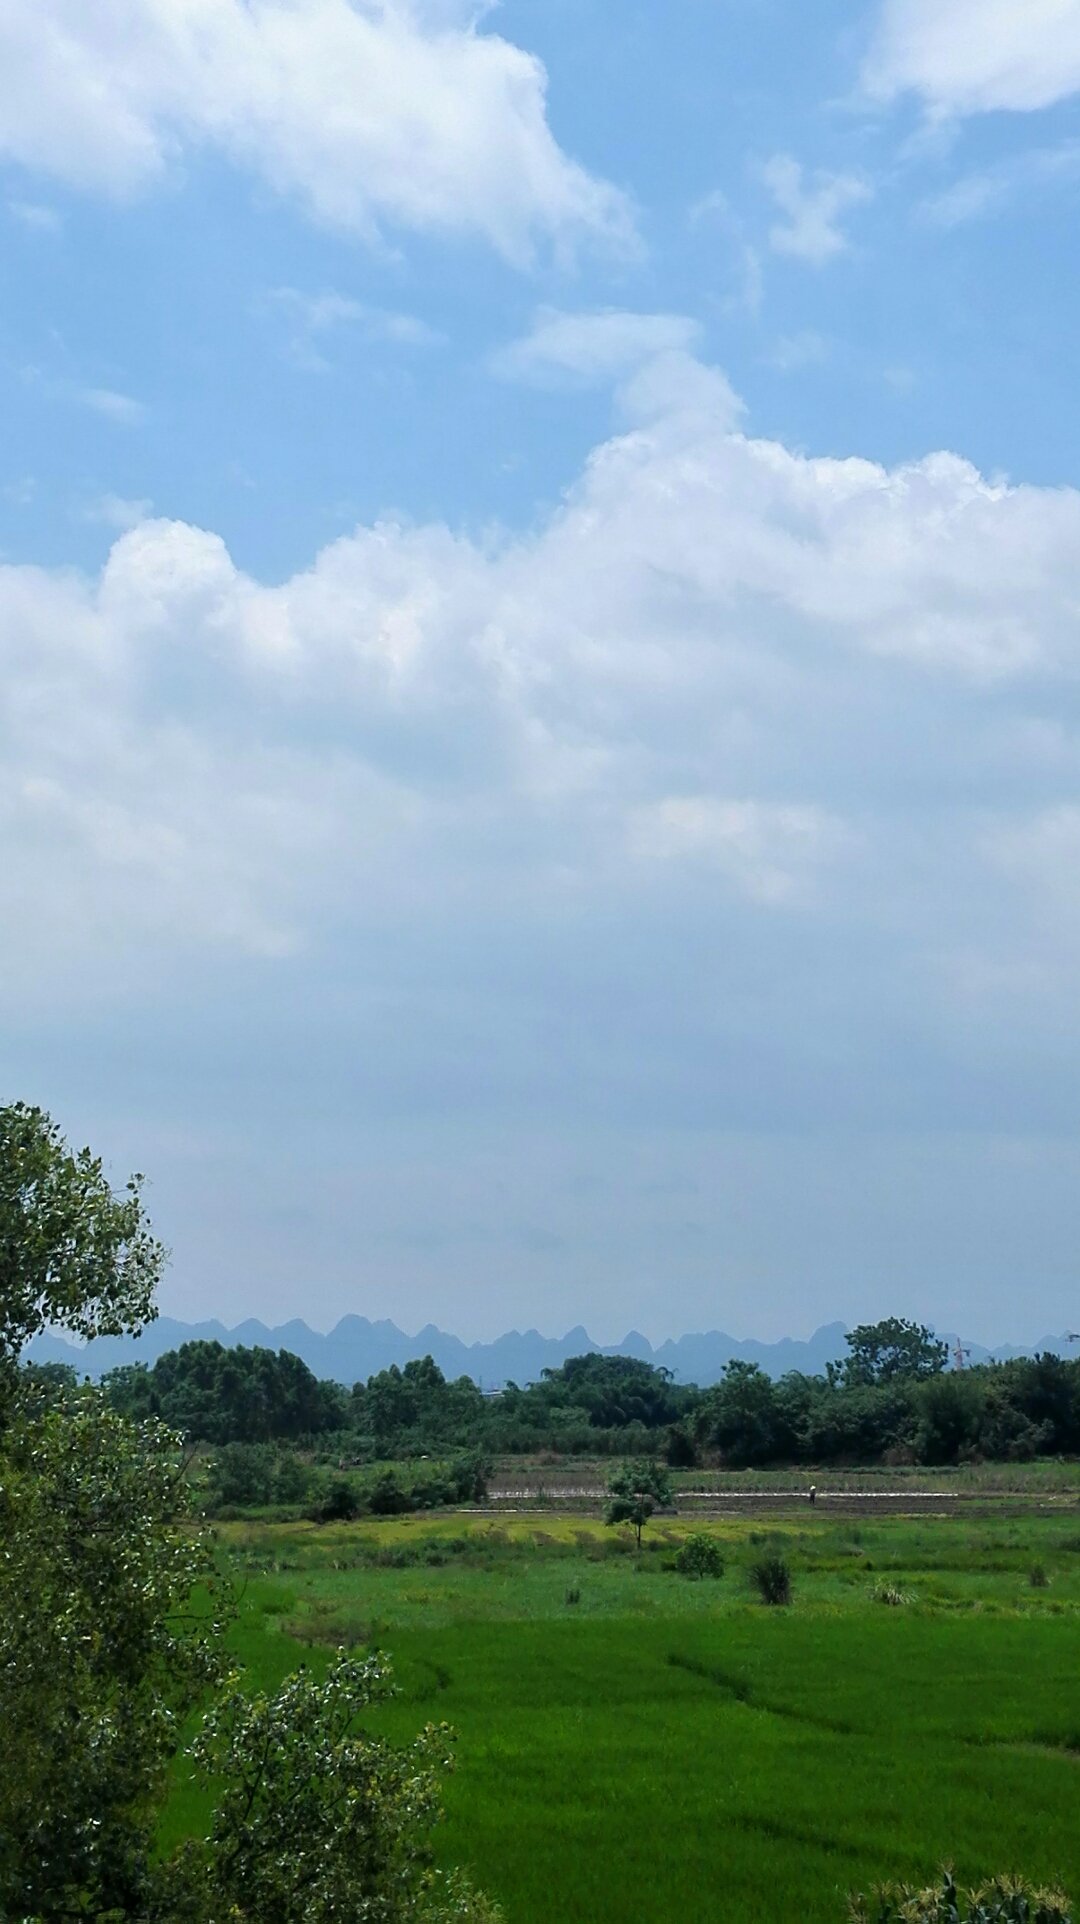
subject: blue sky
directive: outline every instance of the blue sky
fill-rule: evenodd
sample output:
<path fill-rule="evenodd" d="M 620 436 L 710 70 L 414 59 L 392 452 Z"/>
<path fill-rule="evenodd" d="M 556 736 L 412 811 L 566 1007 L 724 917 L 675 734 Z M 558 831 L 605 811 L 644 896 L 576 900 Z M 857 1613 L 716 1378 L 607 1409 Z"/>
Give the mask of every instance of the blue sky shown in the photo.
<path fill-rule="evenodd" d="M 126 1168 L 141 1166 L 175 1259 L 163 1301 L 174 1314 L 332 1319 L 349 1309 L 486 1336 L 515 1323 L 666 1335 L 708 1325 L 763 1336 L 899 1309 L 991 1341 L 1038 1336 L 1080 1313 L 1080 736 L 1080 374 L 1075 227 L 1080 190 L 1080 0 L 504 0 L 15 0 L 0 13 L 0 673 L 0 1041 L 6 1082 Z"/>

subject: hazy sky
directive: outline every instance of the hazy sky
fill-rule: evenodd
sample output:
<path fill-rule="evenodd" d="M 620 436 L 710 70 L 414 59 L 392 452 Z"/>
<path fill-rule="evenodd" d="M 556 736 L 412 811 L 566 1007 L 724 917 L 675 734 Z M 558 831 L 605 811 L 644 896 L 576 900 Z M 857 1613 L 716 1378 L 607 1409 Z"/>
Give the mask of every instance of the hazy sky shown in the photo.
<path fill-rule="evenodd" d="M 323 1328 L 346 1310 L 487 1336 L 513 1324 L 662 1336 L 708 1325 L 765 1337 L 897 1309 L 998 1342 L 1080 1325 L 1080 0 L 237 0 L 0 0 L 0 823 L 0 1055 L 4 1093 L 41 1102 L 122 1175 L 139 1166 L 175 1258 L 163 1305 L 177 1315 L 302 1317 Z"/>

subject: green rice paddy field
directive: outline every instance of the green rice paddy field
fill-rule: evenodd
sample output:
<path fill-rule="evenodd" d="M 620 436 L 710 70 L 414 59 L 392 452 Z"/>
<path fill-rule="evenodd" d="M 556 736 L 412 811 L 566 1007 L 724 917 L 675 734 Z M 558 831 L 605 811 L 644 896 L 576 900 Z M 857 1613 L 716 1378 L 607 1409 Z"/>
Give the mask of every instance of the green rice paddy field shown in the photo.
<path fill-rule="evenodd" d="M 1064 1499 L 1047 1513 L 841 1520 L 801 1512 L 762 1524 L 743 1517 L 703 1525 L 725 1548 L 723 1579 L 690 1583 L 669 1567 L 687 1522 L 655 1520 L 640 1560 L 621 1534 L 583 1517 L 409 1519 L 345 1526 L 227 1525 L 218 1534 L 241 1591 L 233 1642 L 257 1684 L 270 1684 L 300 1661 L 321 1664 L 337 1645 L 377 1644 L 392 1655 L 401 1695 L 372 1721 L 402 1738 L 430 1719 L 452 1723 L 460 1741 L 438 1850 L 503 1902 L 509 1924 L 639 1924 L 842 1920 L 848 1891 L 888 1876 L 926 1879 L 947 1859 L 968 1879 L 1006 1868 L 1062 1883 L 1080 1898 L 1080 1505 Z M 754 1599 L 750 1562 L 774 1546 L 784 1549 L 795 1577 L 792 1606 L 770 1609 Z M 206 1813 L 196 1790 L 178 1783 L 169 1819 L 172 1836 L 199 1826 Z"/>

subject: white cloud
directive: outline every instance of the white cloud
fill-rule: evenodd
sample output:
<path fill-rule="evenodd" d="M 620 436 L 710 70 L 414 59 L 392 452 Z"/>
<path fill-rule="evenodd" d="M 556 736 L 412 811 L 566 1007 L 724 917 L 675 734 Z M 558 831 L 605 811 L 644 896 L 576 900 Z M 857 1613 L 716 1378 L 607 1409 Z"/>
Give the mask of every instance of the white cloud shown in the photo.
<path fill-rule="evenodd" d="M 950 229 L 974 220 L 991 217 L 1006 211 L 1021 195 L 1057 186 L 1069 186 L 1080 180 L 1080 141 L 1068 140 L 1053 148 L 1045 148 L 1013 156 L 990 167 L 961 176 L 944 191 L 925 200 L 920 207 L 921 216 L 933 225 Z"/>
<path fill-rule="evenodd" d="M 691 351 L 701 334 L 698 324 L 688 317 L 663 313 L 639 313 L 615 309 L 574 313 L 543 308 L 527 335 L 494 355 L 491 368 L 501 377 L 551 385 L 570 379 L 585 384 L 616 382 L 656 355 Z"/>
<path fill-rule="evenodd" d="M 443 338 L 418 317 L 365 303 L 330 289 L 313 295 L 291 287 L 273 289 L 261 304 L 285 326 L 288 357 L 310 372 L 327 372 L 332 363 L 318 344 L 342 328 L 364 342 L 415 348 L 431 347 Z"/>
<path fill-rule="evenodd" d="M 830 343 L 825 337 L 813 330 L 806 330 L 793 335 L 782 336 L 775 344 L 766 358 L 769 364 L 784 373 L 798 372 L 813 366 L 820 365 L 828 359 L 830 351 Z"/>
<path fill-rule="evenodd" d="M 843 824 L 820 807 L 765 804 L 760 802 L 697 796 L 670 796 L 641 810 L 632 825 L 632 841 L 643 860 L 658 862 L 699 861 L 728 873 L 752 899 L 764 905 L 789 907 L 806 899 L 818 865 L 841 853 L 848 838 Z"/>
<path fill-rule="evenodd" d="M 566 248 L 589 236 L 623 247 L 632 242 L 633 222 L 625 197 L 564 155 L 550 132 L 545 113 L 546 74 L 539 61 L 494 33 L 476 31 L 485 6 L 436 0 L 94 0 L 39 0 L 0 12 L 0 152 L 82 190 L 124 196 L 153 186 L 185 151 L 210 146 L 251 170 L 322 223 L 371 239 L 385 223 L 450 235 L 479 235 L 513 261 L 526 261 L 538 239 Z"/>
<path fill-rule="evenodd" d="M 537 967 L 558 930 L 582 931 L 572 967 L 594 968 L 590 917 L 622 932 L 646 974 L 684 931 L 757 975 L 768 954 L 784 991 L 761 988 L 774 1025 L 790 1021 L 792 979 L 819 958 L 830 1046 L 845 1047 L 853 1008 L 894 996 L 924 1024 L 964 980 L 1029 980 L 1032 957 L 1062 981 L 1062 1032 L 1080 1041 L 1072 1004 L 1080 921 L 1017 909 L 1072 863 L 1074 798 L 1080 778 L 1080 736 L 1067 717 L 1080 668 L 1080 493 L 991 483 L 953 454 L 887 469 L 869 461 L 812 458 L 740 432 L 738 407 L 723 377 L 676 350 L 642 366 L 621 391 L 626 430 L 597 448 L 558 510 L 532 535 L 474 543 L 441 526 L 364 526 L 321 551 L 308 569 L 270 587 L 243 572 L 216 534 L 167 520 L 141 521 L 119 537 L 101 574 L 0 567 L 0 828 L 9 857 L 0 871 L 2 990 L 12 999 L 115 993 L 116 971 L 151 984 L 202 952 L 267 961 L 314 951 L 345 972 L 362 955 L 375 995 L 393 996 L 399 967 L 432 968 L 453 930 L 481 976 Z M 1037 862 L 1022 836 L 1043 821 Z"/>
<path fill-rule="evenodd" d="M 127 394 L 112 389 L 97 387 L 89 387 L 76 390 L 74 396 L 82 405 L 118 424 L 132 426 L 140 424 L 146 417 L 146 410 L 143 404 Z"/>
<path fill-rule="evenodd" d="M 150 518 L 153 510 L 153 502 L 148 498 L 130 498 L 111 493 L 106 493 L 85 503 L 80 511 L 80 519 L 124 532 Z"/>
<path fill-rule="evenodd" d="M 19 377 L 24 385 L 51 402 L 82 407 L 105 418 L 118 425 L 131 427 L 140 425 L 148 418 L 148 411 L 144 404 L 124 392 L 108 387 L 85 384 L 65 376 L 59 376 L 39 366 L 26 364 L 19 371 Z"/>
<path fill-rule="evenodd" d="M 55 209 L 45 204 L 16 198 L 9 200 L 7 204 L 9 213 L 22 225 L 34 231 L 45 233 L 57 233 L 62 226 L 61 217 Z"/>
<path fill-rule="evenodd" d="M 759 249 L 749 239 L 743 222 L 722 190 L 716 188 L 700 198 L 689 208 L 688 221 L 691 228 L 707 224 L 717 227 L 727 243 L 732 261 L 736 291 L 724 304 L 730 308 L 740 308 L 755 316 L 760 310 L 764 292 L 764 276 Z"/>
<path fill-rule="evenodd" d="M 791 155 L 777 154 L 762 168 L 763 181 L 786 219 L 770 228 L 769 242 L 774 251 L 820 267 L 847 250 L 850 244 L 839 223 L 848 211 L 874 198 L 870 185 L 860 177 L 817 172 L 809 180 L 802 167 Z"/>
<path fill-rule="evenodd" d="M 934 115 L 951 116 L 999 110 L 1029 111 L 1044 108 L 1080 90 L 1080 0 L 946 0 L 885 0 L 863 78 L 869 96 L 886 101 L 909 91 L 921 95 Z"/>

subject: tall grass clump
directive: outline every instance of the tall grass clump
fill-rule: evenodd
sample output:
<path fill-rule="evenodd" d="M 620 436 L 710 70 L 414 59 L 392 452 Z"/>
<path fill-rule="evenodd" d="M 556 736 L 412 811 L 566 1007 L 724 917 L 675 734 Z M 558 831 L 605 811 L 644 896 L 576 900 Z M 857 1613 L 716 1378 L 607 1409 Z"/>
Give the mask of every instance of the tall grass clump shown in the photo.
<path fill-rule="evenodd" d="M 790 1567 L 785 1557 L 777 1552 L 763 1554 L 750 1567 L 751 1579 L 763 1603 L 773 1606 L 786 1606 L 792 1602 L 792 1581 Z"/>
<path fill-rule="evenodd" d="M 852 1924 L 1073 1924 L 1074 1914 L 1068 1899 L 1061 1892 L 1038 1889 L 1023 1879 L 999 1878 L 976 1890 L 960 1892 L 951 1873 L 946 1872 L 941 1883 L 923 1891 L 892 1885 L 880 1887 L 867 1898 L 859 1895 L 850 1902 L 849 1915 Z"/>
<path fill-rule="evenodd" d="M 883 1582 L 875 1586 L 871 1594 L 874 1601 L 887 1607 L 901 1607 L 913 1601 L 912 1595 L 894 1584 Z"/>

